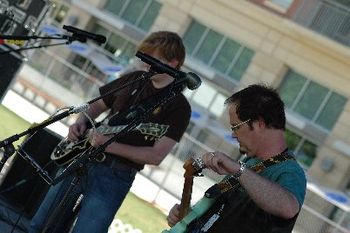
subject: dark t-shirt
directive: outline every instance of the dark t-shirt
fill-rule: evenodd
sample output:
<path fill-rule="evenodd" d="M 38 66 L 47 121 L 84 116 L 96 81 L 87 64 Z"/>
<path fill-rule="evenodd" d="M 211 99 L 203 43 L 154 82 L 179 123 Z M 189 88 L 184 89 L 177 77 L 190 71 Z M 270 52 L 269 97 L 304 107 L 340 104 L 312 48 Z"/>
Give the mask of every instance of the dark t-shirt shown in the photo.
<path fill-rule="evenodd" d="M 121 138 L 118 139 L 118 142 L 135 146 L 153 146 L 156 141 L 162 137 L 165 136 L 179 142 L 189 123 L 191 108 L 188 102 L 181 92 L 168 102 L 162 105 L 149 114 L 137 128 Z M 142 81 L 138 81 L 114 93 L 103 98 L 104 102 L 111 110 L 108 116 L 109 120 L 109 125 L 115 126 L 118 125 L 125 125 L 129 123 L 129 120 L 125 118 L 126 112 L 131 112 L 133 108 L 155 96 L 166 91 L 168 87 L 158 89 L 154 87 L 150 79 L 147 79 Z M 102 95 L 125 84 L 133 81 L 140 77 L 144 72 L 140 71 L 136 71 L 125 75 L 100 88 L 100 94 Z M 138 170 L 142 169 L 143 165 L 138 165 Z"/>

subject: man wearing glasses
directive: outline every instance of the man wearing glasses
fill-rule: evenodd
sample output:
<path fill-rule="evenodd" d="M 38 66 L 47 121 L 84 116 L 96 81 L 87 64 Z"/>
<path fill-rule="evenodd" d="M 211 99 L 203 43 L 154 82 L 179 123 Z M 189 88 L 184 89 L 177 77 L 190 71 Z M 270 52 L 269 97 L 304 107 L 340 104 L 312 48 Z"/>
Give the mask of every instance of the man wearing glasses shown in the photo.
<path fill-rule="evenodd" d="M 202 200 L 212 203 L 206 210 L 195 205 L 194 209 L 198 214 L 187 226 L 187 231 L 192 233 L 213 232 L 267 233 L 276 232 L 280 233 L 292 232 L 295 222 L 304 200 L 306 185 L 306 178 L 303 170 L 295 159 L 293 154 L 288 149 L 284 134 L 286 121 L 283 102 L 275 90 L 263 85 L 252 85 L 235 93 L 224 102 L 228 106 L 232 135 L 238 141 L 241 153 L 247 155 L 243 161 L 235 161 L 223 153 L 219 152 L 208 152 L 201 157 L 202 161 L 206 168 L 226 176 L 223 181 L 209 189 Z M 179 205 L 175 205 L 171 210 L 167 218 L 169 226 L 174 226 L 179 220 Z"/>

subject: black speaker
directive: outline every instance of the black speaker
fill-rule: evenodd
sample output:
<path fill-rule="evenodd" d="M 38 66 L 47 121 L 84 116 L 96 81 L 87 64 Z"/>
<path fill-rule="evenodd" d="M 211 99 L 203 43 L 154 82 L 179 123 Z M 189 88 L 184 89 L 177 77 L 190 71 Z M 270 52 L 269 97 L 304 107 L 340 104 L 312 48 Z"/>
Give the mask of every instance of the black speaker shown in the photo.
<path fill-rule="evenodd" d="M 25 35 L 30 34 L 34 32 L 40 22 L 45 15 L 49 6 L 48 1 L 44 0 L 0 0 L 0 34 L 5 35 Z"/>
<path fill-rule="evenodd" d="M 3 54 L 2 53 L 7 51 L 11 48 L 5 45 L 0 45 L 0 97 L 0 102 L 7 91 L 11 84 L 16 79 L 14 79 L 22 64 L 22 58 L 16 53 L 15 52 Z"/>
<path fill-rule="evenodd" d="M 49 186 L 42 178 L 34 168 L 17 153 L 16 153 L 11 166 L 0 187 L 0 196 L 4 201 L 15 209 L 23 211 L 30 218 L 34 215 L 48 190 Z M 42 129 L 38 131 L 21 145 L 22 149 L 42 168 L 48 172 L 51 177 L 53 177 L 57 170 L 57 166 L 51 161 L 50 156 L 51 153 L 57 144 L 62 140 L 61 136 L 48 129 Z"/>
<path fill-rule="evenodd" d="M 4 44 L 0 46 L 0 103 L 2 98 L 13 80 L 22 63 L 22 57 L 15 52 L 8 53 L 7 51 L 12 51 L 17 48 L 6 45 L 11 42 L 6 42 L 2 39 L 1 35 L 12 36 L 29 36 L 35 32 L 46 15 L 51 4 L 46 0 L 0 0 L 0 44 Z"/>

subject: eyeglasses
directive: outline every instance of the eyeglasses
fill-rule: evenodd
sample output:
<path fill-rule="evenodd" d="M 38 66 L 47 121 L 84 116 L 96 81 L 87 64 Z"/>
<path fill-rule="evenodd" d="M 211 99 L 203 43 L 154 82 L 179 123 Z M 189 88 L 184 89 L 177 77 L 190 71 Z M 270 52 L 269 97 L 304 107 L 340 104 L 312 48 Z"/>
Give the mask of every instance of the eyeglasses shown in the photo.
<path fill-rule="evenodd" d="M 234 132 L 238 130 L 242 125 L 247 123 L 251 120 L 249 119 L 245 121 L 244 121 L 232 126 L 231 127 L 232 132 Z"/>

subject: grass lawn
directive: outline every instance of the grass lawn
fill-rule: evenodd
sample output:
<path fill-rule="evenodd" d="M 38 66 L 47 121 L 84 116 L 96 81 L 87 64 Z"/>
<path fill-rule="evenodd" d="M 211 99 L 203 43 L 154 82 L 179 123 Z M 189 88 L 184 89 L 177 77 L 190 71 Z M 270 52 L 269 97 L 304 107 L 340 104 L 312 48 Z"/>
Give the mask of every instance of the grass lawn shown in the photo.
<path fill-rule="evenodd" d="M 3 140 L 15 134 L 17 134 L 21 133 L 26 130 L 30 127 L 30 123 L 24 120 L 20 117 L 2 105 L 0 105 L 0 140 Z M 18 141 L 14 142 L 14 146 L 18 145 L 23 141 L 25 136 L 22 136 Z"/>
<path fill-rule="evenodd" d="M 135 194 L 129 193 L 126 198 L 119 211 L 116 217 L 120 219 L 124 223 L 130 224 L 135 228 L 141 229 L 143 233 L 157 233 L 167 228 L 166 217 L 160 210 L 156 208 L 151 204 L 139 198 Z M 5 106 L 0 105 L 0 140 L 7 138 L 15 134 L 18 134 L 26 130 L 30 127 L 30 123 L 27 122 L 17 115 L 9 110 Z M 15 142 L 14 145 L 15 147 L 23 141 L 24 137 L 23 136 L 20 140 Z"/>
<path fill-rule="evenodd" d="M 116 216 L 118 218 L 125 223 L 129 223 L 135 228 L 141 229 L 143 233 L 159 233 L 163 230 L 168 228 L 166 221 L 166 217 L 160 210 L 156 208 L 151 204 L 139 198 L 130 192 L 121 207 Z"/>

